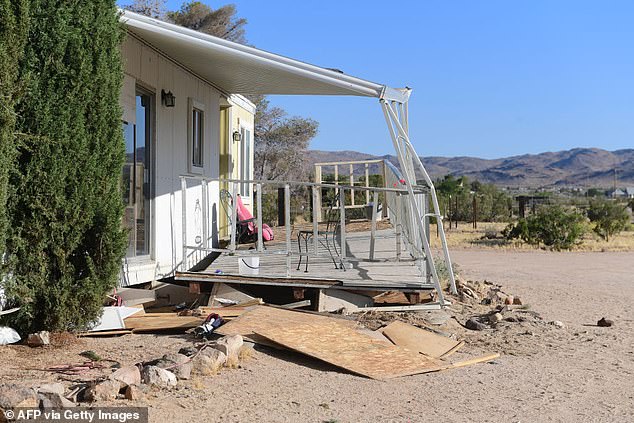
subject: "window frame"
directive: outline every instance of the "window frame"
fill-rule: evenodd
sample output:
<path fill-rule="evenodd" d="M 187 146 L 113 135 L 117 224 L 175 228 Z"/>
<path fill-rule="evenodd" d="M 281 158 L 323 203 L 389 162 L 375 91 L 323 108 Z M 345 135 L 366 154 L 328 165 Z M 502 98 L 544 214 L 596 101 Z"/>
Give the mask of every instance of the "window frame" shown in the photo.
<path fill-rule="evenodd" d="M 187 157 L 188 161 L 188 169 L 191 174 L 203 174 L 206 163 L 205 157 L 207 132 L 205 127 L 206 121 L 206 108 L 204 103 L 200 102 L 195 99 L 190 97 L 188 101 L 187 119 L 188 125 L 188 137 L 187 141 L 188 147 L 188 153 Z M 194 111 L 198 111 L 200 114 L 200 164 L 195 164 L 194 161 L 194 140 L 195 133 L 194 122 Z"/>
<path fill-rule="evenodd" d="M 240 165 L 240 179 L 244 180 L 248 180 L 252 179 L 253 151 L 253 129 L 249 126 L 240 125 L 241 143 L 239 147 Z M 253 193 L 253 184 L 244 182 L 241 184 L 240 191 L 243 199 L 247 198 L 250 199 Z M 248 161 L 249 167 L 245 166 L 245 161 Z M 247 131 L 249 135 L 247 142 Z"/>

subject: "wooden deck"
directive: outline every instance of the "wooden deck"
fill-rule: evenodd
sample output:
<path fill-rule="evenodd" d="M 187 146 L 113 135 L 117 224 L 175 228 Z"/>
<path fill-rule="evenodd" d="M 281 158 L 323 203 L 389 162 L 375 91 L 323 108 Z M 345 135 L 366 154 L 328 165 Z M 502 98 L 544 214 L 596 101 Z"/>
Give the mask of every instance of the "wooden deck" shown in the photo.
<path fill-rule="evenodd" d="M 299 227 L 292 230 L 291 242 L 290 272 L 287 272 L 287 263 L 285 234 L 276 232 L 276 240 L 266 244 L 266 251 L 259 254 L 252 249 L 253 245 L 241 245 L 238 251 L 239 255 L 223 254 L 219 256 L 202 272 L 178 272 L 175 280 L 194 282 L 217 282 L 319 288 L 337 287 L 341 289 L 364 290 L 396 290 L 410 292 L 433 289 L 427 282 L 418 265 L 409 255 L 405 247 L 401 246 L 402 255 L 399 261 L 396 257 L 396 235 L 394 229 L 390 228 L 378 230 L 376 234 L 374 260 L 369 259 L 371 232 L 366 230 L 346 233 L 345 269 L 337 268 L 333 262 L 339 263 L 342 258 L 333 250 L 331 241 L 329 252 L 323 238 L 317 244 L 318 258 L 310 257 L 306 273 L 306 257 L 302 257 L 302 262 L 299 266 L 300 258 L 297 231 L 313 229 Z M 243 260 L 245 254 L 253 254 L 259 257 L 258 275 L 241 275 L 239 269 L 239 260 Z M 310 239 L 308 245 L 309 253 L 314 255 L 314 240 Z M 302 239 L 301 248 L 305 253 L 305 245 Z M 338 242 L 336 251 L 341 252 Z"/>

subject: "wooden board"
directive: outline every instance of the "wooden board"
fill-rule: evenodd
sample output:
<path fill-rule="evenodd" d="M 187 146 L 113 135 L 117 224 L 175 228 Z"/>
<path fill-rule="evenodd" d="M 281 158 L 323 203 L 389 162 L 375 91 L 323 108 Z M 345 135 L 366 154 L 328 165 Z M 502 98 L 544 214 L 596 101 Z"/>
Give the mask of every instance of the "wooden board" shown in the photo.
<path fill-rule="evenodd" d="M 177 316 L 176 314 L 164 313 L 159 313 L 165 316 L 149 316 L 129 317 L 124 320 L 126 329 L 131 329 L 135 332 L 163 330 L 171 330 L 180 329 L 184 330 L 199 326 L 204 322 L 204 318 L 191 316 Z"/>
<path fill-rule="evenodd" d="M 222 335 L 234 335 L 238 334 L 254 342 L 264 345 L 279 348 L 280 346 L 263 337 L 259 336 L 255 333 L 255 328 L 283 328 L 300 323 L 308 323 L 323 322 L 324 324 L 331 320 L 341 321 L 343 324 L 353 328 L 357 326 L 356 321 L 335 318 L 315 313 L 284 309 L 275 307 L 265 306 L 255 306 L 253 309 L 243 314 L 239 317 L 219 327 L 215 332 Z"/>
<path fill-rule="evenodd" d="M 327 322 L 288 324 L 284 327 L 258 327 L 253 329 L 256 333 L 274 342 L 293 350 L 310 356 L 357 374 L 374 379 L 383 380 L 397 377 L 436 371 L 445 366 L 444 362 L 373 338 L 333 319 L 328 319 L 332 321 Z"/>
<path fill-rule="evenodd" d="M 440 358 L 446 357 L 461 347 L 464 343 L 460 341 L 456 341 L 451 339 L 411 325 L 400 321 L 394 321 L 380 331 L 396 345 L 431 357 Z"/>
<path fill-rule="evenodd" d="M 78 337 L 87 337 L 110 336 L 118 336 L 132 333 L 132 331 L 127 329 L 122 329 L 118 330 L 105 331 L 95 332 L 82 332 L 77 334 Z"/>

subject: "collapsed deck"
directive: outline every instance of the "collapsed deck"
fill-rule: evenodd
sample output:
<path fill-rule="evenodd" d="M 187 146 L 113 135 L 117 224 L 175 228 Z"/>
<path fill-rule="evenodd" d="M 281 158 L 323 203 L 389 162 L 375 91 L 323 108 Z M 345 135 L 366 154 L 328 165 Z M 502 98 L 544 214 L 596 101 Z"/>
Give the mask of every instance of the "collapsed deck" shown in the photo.
<path fill-rule="evenodd" d="M 420 308 L 439 308 L 445 304 L 440 284 L 434 277 L 432 257 L 423 250 L 420 240 L 429 237 L 428 188 L 420 185 L 413 192 L 403 188 L 399 172 L 393 166 L 383 176 L 381 186 L 363 186 L 332 183 L 226 180 L 215 180 L 182 176 L 182 193 L 197 192 L 204 199 L 210 183 L 224 186 L 227 198 L 236 198 L 246 182 L 254 187 L 253 217 L 248 223 L 255 234 L 261 233 L 265 225 L 263 209 L 263 204 L 277 203 L 278 221 L 273 226 L 274 240 L 265 242 L 260 236 L 249 242 L 242 239 L 237 200 L 225 207 L 227 241 L 215 243 L 204 225 L 193 231 L 187 221 L 183 222 L 183 239 L 195 241 L 183 244 L 183 256 L 188 259 L 174 277 L 175 282 L 188 284 L 193 292 L 214 292 L 215 286 L 222 284 L 247 286 L 254 290 L 258 287 L 291 288 L 296 300 L 305 300 L 303 289 L 314 290 L 318 294 L 307 296 L 319 305 L 322 294 L 343 291 L 370 299 L 392 291 L 401 292 L 401 304 L 414 305 Z M 419 231 L 410 209 L 411 197 L 425 214 L 417 218 L 423 221 L 423 235 Z M 355 197 L 373 200 L 362 206 L 365 210 L 359 210 L 359 204 L 355 204 Z M 203 207 L 200 211 L 203 223 L 211 211 Z M 183 201 L 184 208 L 193 202 L 185 197 Z M 359 218 L 359 211 L 365 211 L 364 219 Z M 357 299 L 367 307 L 373 304 Z M 265 296 L 260 289 L 256 296 Z M 301 214 L 295 214 L 299 207 Z"/>

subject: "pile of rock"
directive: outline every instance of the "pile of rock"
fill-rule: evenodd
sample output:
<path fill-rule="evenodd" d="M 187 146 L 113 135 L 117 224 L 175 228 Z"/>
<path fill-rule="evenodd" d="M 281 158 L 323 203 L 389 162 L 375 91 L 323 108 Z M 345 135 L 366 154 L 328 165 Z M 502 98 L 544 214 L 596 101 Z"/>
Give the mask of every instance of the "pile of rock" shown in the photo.
<path fill-rule="evenodd" d="M 515 306 L 511 305 L 497 305 L 494 309 L 487 313 L 469 318 L 464 325 L 467 329 L 480 331 L 489 328 L 495 328 L 501 324 L 507 323 L 538 322 L 543 323 L 543 319 L 538 313 Z M 550 322 L 552 324 L 556 323 Z"/>
<path fill-rule="evenodd" d="M 456 285 L 459 297 L 462 302 L 474 303 L 488 305 L 522 305 L 522 302 L 520 298 L 504 292 L 501 285 L 494 284 L 485 280 L 486 281 L 467 281 L 457 280 Z"/>
<path fill-rule="evenodd" d="M 90 382 L 67 392 L 65 385 L 61 383 L 46 384 L 34 389 L 11 384 L 0 385 L 0 416 L 6 410 L 18 408 L 37 408 L 44 409 L 74 407 L 77 402 L 103 402 L 123 398 L 134 401 L 143 399 L 151 389 L 170 389 L 178 385 L 179 381 L 190 379 L 192 374 L 205 375 L 216 374 L 222 367 L 237 367 L 241 359 L 252 346 L 244 343 L 240 335 L 222 337 L 215 341 L 208 341 L 197 348 L 193 347 L 182 348 L 178 353 L 169 353 L 158 359 L 135 365 L 118 368 L 106 378 Z"/>

